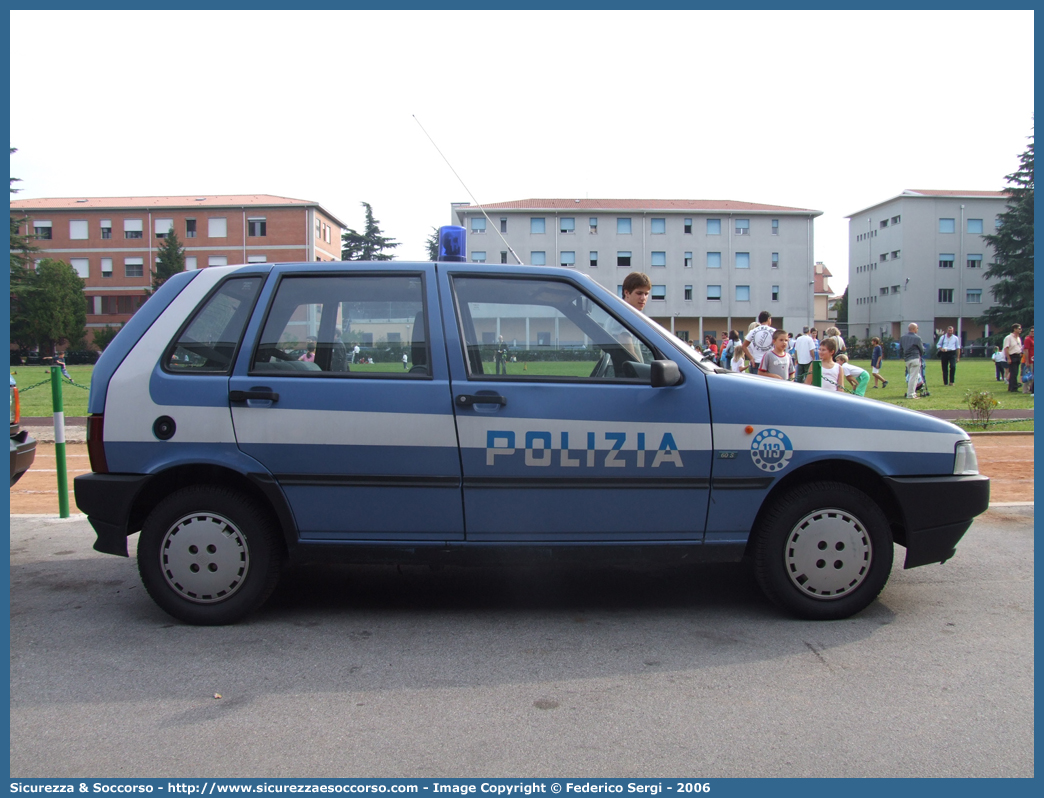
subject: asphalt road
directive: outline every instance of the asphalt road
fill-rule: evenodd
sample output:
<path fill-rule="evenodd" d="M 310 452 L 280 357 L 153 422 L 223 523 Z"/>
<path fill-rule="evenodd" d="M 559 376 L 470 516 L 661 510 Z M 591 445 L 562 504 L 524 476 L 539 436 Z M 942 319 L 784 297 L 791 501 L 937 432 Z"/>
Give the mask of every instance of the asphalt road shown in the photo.
<path fill-rule="evenodd" d="M 134 561 L 91 552 L 93 534 L 83 518 L 12 516 L 11 585 L 10 771 L 12 777 L 656 776 L 937 777 L 1033 776 L 1033 507 L 996 507 L 976 521 L 950 563 L 894 573 L 880 600 L 852 620 L 828 623 L 798 622 L 782 616 L 762 598 L 746 566 L 441 570 L 383 567 L 315 567 L 288 573 L 268 606 L 235 628 L 194 628 L 174 622 L 153 604 L 140 585 Z"/>

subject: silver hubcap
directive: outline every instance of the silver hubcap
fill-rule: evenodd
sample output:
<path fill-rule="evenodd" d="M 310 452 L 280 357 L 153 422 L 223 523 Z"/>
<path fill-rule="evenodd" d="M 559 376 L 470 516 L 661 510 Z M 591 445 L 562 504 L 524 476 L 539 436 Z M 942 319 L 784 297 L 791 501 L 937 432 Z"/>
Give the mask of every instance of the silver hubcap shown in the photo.
<path fill-rule="evenodd" d="M 164 576 L 169 586 L 185 599 L 197 603 L 207 604 L 227 599 L 243 585 L 249 566 L 249 552 L 244 535 L 227 519 L 214 513 L 195 513 L 183 517 L 170 528 L 163 539 L 161 550 L 161 563 Z"/>
<path fill-rule="evenodd" d="M 786 570 L 791 581 L 803 594 L 820 599 L 834 599 L 849 594 L 859 586 L 869 574 L 873 553 L 869 534 L 861 522 L 851 514 L 839 509 L 833 508 L 814 511 L 803 518 L 793 529 L 788 538 L 784 554 Z"/>

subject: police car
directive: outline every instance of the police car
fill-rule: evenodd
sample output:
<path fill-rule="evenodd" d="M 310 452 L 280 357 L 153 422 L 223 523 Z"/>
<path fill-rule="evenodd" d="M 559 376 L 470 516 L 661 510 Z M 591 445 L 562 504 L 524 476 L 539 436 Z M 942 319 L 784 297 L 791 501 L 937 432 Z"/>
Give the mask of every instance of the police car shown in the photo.
<path fill-rule="evenodd" d="M 989 480 L 978 474 L 973 444 L 961 429 L 935 418 L 874 401 L 722 370 L 589 278 L 566 269 L 443 262 L 274 264 L 216 267 L 180 274 L 167 281 L 123 328 L 95 366 L 89 401 L 88 442 L 92 473 L 75 478 L 76 501 L 97 532 L 96 550 L 127 557 L 129 535 L 138 532 L 137 567 L 150 596 L 170 615 L 193 624 L 230 624 L 261 605 L 274 589 L 283 564 L 311 560 L 474 563 L 567 557 L 631 560 L 660 557 L 689 562 L 750 560 L 769 599 L 800 618 L 837 619 L 857 613 L 876 598 L 891 573 L 894 541 L 905 548 L 905 568 L 946 561 L 971 522 L 988 504 Z M 360 343 L 369 358 L 352 357 Z"/>

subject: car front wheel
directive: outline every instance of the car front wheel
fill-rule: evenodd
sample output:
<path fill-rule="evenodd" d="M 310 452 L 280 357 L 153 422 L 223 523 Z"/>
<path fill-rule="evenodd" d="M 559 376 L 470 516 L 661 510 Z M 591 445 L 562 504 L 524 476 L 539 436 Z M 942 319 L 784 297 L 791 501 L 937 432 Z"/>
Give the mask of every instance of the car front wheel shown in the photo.
<path fill-rule="evenodd" d="M 139 537 L 137 551 L 139 572 L 147 592 L 160 607 L 179 620 L 195 625 L 219 625 L 233 623 L 260 606 L 270 595 L 278 580 L 282 559 L 282 549 L 275 525 L 268 513 L 257 507 L 240 493 L 220 487 L 196 486 L 180 490 L 161 501 L 146 519 Z"/>
<path fill-rule="evenodd" d="M 762 590 L 777 605 L 802 618 L 817 620 L 843 619 L 861 611 L 877 597 L 887 581 L 893 563 L 893 542 L 888 522 L 880 508 L 862 491 L 843 483 L 820 482 L 800 486 L 781 498 L 770 508 L 757 531 L 754 546 L 755 573 Z"/>

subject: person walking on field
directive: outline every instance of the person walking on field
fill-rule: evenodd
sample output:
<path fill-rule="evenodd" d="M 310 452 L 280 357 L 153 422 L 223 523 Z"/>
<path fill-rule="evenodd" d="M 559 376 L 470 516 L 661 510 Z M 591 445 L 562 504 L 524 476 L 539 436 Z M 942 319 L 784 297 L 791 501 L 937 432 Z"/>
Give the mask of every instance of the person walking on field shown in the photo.
<path fill-rule="evenodd" d="M 876 389 L 878 381 L 882 382 L 881 388 L 886 388 L 889 382 L 880 375 L 880 370 L 883 359 L 883 349 L 879 337 L 872 337 L 871 342 L 874 346 L 871 359 L 871 368 L 874 384 L 872 387 Z"/>
<path fill-rule="evenodd" d="M 911 322 L 908 326 L 908 333 L 902 336 L 900 340 L 900 354 L 905 360 L 907 371 L 907 399 L 917 399 L 916 391 L 920 377 L 921 363 L 924 356 L 924 344 L 918 334 L 918 325 Z"/>
<path fill-rule="evenodd" d="M 799 382 L 803 382 L 812 363 L 815 358 L 818 345 L 815 339 L 816 331 L 814 327 L 810 332 L 807 326 L 795 340 L 794 347 L 796 353 L 795 358 L 797 365 L 797 374 L 795 379 Z"/>
<path fill-rule="evenodd" d="M 944 334 L 940 336 L 937 346 L 941 359 L 943 382 L 944 386 L 955 384 L 955 375 L 956 365 L 960 357 L 960 341 L 954 333 L 954 328 L 950 325 Z"/>
<path fill-rule="evenodd" d="M 1004 339 L 1002 351 L 1008 364 L 1008 392 L 1018 392 L 1020 377 L 1020 365 L 1022 357 L 1023 346 L 1021 336 L 1021 325 L 1016 323 L 1012 327 L 1012 332 Z"/>
<path fill-rule="evenodd" d="M 1031 325 L 1027 334 L 1023 339 L 1023 354 L 1022 363 L 1025 379 L 1023 386 L 1023 392 L 1033 394 L 1034 336 L 1034 329 Z"/>

